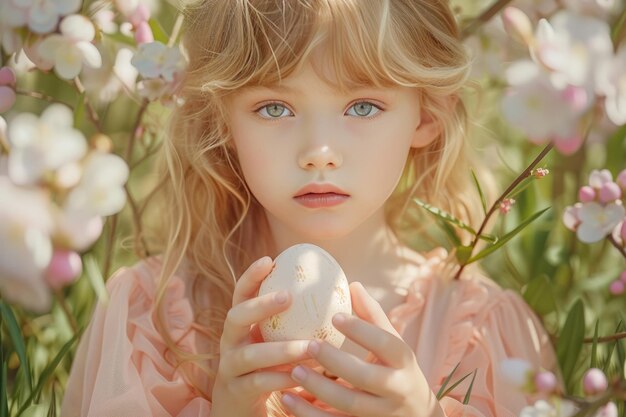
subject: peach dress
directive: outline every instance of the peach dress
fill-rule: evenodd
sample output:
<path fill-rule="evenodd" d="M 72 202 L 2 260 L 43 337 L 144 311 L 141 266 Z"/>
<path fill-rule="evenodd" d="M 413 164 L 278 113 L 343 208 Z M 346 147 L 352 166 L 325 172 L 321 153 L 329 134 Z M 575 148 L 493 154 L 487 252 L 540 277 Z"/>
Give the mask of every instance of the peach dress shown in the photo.
<path fill-rule="evenodd" d="M 500 362 L 506 358 L 522 358 L 537 366 L 556 371 L 556 358 L 547 334 L 536 316 L 516 292 L 501 289 L 496 283 L 482 276 L 467 276 L 457 281 L 438 279 L 436 269 L 438 258 L 432 258 L 420 267 L 419 273 L 411 283 L 404 302 L 391 310 L 387 315 L 407 344 L 413 348 L 418 362 L 432 390 L 436 393 L 455 366 L 460 363 L 451 381 L 455 381 L 477 369 L 469 405 L 462 404 L 471 376 L 439 401 L 445 413 L 449 417 L 517 416 L 522 408 L 534 400 L 506 384 L 498 370 Z M 155 327 L 153 306 L 159 262 L 155 257 L 138 262 L 135 266 L 118 270 L 106 283 L 110 298 L 107 305 L 97 304 L 90 323 L 80 342 L 71 371 L 62 405 L 61 417 L 197 417 L 210 415 L 211 403 L 197 392 L 166 359 L 170 353 Z M 199 329 L 193 321 L 193 312 L 189 301 L 190 289 L 180 275 L 175 274 L 166 293 L 167 325 L 180 347 L 191 352 L 204 352 Z M 321 408 L 325 405 L 315 400 Z"/>

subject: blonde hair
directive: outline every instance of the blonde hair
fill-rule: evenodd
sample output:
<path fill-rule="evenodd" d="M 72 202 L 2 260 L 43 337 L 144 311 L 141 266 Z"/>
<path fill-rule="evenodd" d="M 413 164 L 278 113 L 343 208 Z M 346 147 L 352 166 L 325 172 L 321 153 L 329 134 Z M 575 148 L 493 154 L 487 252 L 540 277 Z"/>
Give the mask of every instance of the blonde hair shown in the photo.
<path fill-rule="evenodd" d="M 424 109 L 441 123 L 441 135 L 427 147 L 411 150 L 400 183 L 386 205 L 387 222 L 399 236 L 414 236 L 420 229 L 420 209 L 411 201 L 416 197 L 449 212 L 468 223 L 475 223 L 478 213 L 469 168 L 468 119 L 464 103 L 458 97 L 468 78 L 470 61 L 460 40 L 457 25 L 446 0 L 203 0 L 187 6 L 184 10 L 186 21 L 182 45 L 190 63 L 180 93 L 185 103 L 173 112 L 168 137 L 164 144 L 160 167 L 163 177 L 162 200 L 165 210 L 157 218 L 163 228 L 162 269 L 157 294 L 157 325 L 185 378 L 205 397 L 210 398 L 209 385 L 192 376 L 199 368 L 209 381 L 215 376 L 219 342 L 227 312 L 231 307 L 234 283 L 250 263 L 274 250 L 263 209 L 247 188 L 234 150 L 230 143 L 225 102 L 229 95 L 248 85 L 272 85 L 295 72 L 321 47 L 336 73 L 337 82 L 324 80 L 343 92 L 362 85 L 415 87 L 420 93 Z M 178 347 L 166 330 L 162 303 L 169 278 L 183 265 L 188 270 L 194 287 L 203 285 L 211 300 L 207 306 L 193 299 L 196 322 L 212 347 L 210 352 L 195 355 Z M 268 400 L 268 408 L 273 416 L 286 415 L 275 392 Z"/>

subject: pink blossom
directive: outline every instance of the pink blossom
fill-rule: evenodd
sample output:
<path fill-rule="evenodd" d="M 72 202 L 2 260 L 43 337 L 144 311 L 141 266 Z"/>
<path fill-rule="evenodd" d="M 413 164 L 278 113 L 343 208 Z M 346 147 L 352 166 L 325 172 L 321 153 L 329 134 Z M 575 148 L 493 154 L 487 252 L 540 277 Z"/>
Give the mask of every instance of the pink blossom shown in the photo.
<path fill-rule="evenodd" d="M 588 186 L 584 186 L 580 188 L 578 195 L 579 200 L 584 203 L 594 201 L 596 195 L 595 191 L 592 187 Z"/>
<path fill-rule="evenodd" d="M 528 46 L 532 44 L 533 40 L 532 25 L 530 19 L 524 12 L 517 8 L 513 7 L 506 7 L 502 13 L 502 18 L 505 30 L 510 36 L 519 42 Z"/>
<path fill-rule="evenodd" d="M 590 368 L 585 374 L 583 378 L 583 387 L 586 394 L 591 395 L 597 394 L 605 391 L 608 386 L 608 382 L 606 377 L 603 371 L 597 368 Z"/>
<path fill-rule="evenodd" d="M 557 382 L 555 375 L 551 372 L 547 371 L 543 371 L 536 374 L 534 379 L 535 385 L 538 391 L 543 392 L 552 392 L 556 388 Z"/>
<path fill-rule="evenodd" d="M 609 286 L 609 292 L 614 295 L 620 295 L 625 292 L 623 291 L 626 289 L 626 285 L 623 281 L 619 280 L 614 280 Z"/>
<path fill-rule="evenodd" d="M 577 214 L 580 222 L 576 230 L 577 236 L 579 240 L 585 243 L 591 243 L 596 242 L 611 234 L 613 230 L 622 220 L 626 215 L 626 211 L 622 205 L 613 203 L 604 206 L 595 202 L 590 202 L 582 205 Z"/>
<path fill-rule="evenodd" d="M 502 214 L 504 214 L 508 213 L 511 209 L 514 203 L 516 202 L 515 199 L 509 198 L 505 198 L 500 204 L 500 205 L 499 209 Z"/>
<path fill-rule="evenodd" d="M 604 183 L 610 182 L 613 180 L 611 172 L 607 169 L 603 169 L 601 170 L 592 170 L 589 177 L 589 185 L 596 189 L 600 189 Z"/>
<path fill-rule="evenodd" d="M 45 277 L 48 284 L 52 289 L 59 289 L 73 282 L 80 274 L 82 270 L 82 262 L 80 257 L 75 251 L 60 250 L 56 250 L 53 255 L 50 263 L 45 273 Z"/>
<path fill-rule="evenodd" d="M 151 28 L 147 22 L 144 21 L 139 23 L 136 27 L 135 32 L 135 41 L 139 44 L 143 44 L 153 42 L 154 38 L 153 33 Z"/>
<path fill-rule="evenodd" d="M 0 113 L 3 113 L 7 111 L 12 108 L 16 100 L 16 95 L 15 91 L 11 88 L 6 86 L 0 86 Z"/>
<path fill-rule="evenodd" d="M 537 170 L 533 170 L 532 175 L 533 175 L 537 178 L 541 178 L 546 176 L 548 175 L 550 171 L 548 169 L 540 168 L 535 169 Z"/>
<path fill-rule="evenodd" d="M 577 203 L 573 206 L 566 207 L 563 216 L 562 220 L 566 228 L 572 231 L 576 231 L 577 228 L 580 223 L 579 212 L 580 208 L 582 207 L 582 203 Z"/>
<path fill-rule="evenodd" d="M 16 83 L 16 76 L 15 72 L 12 68 L 8 67 L 3 67 L 1 68 L 0 69 L 0 85 L 8 86 L 12 86 L 14 87 Z"/>
<path fill-rule="evenodd" d="M 612 402 L 608 402 L 605 406 L 601 407 L 598 411 L 594 416 L 595 417 L 618 417 L 618 410 L 616 405 Z"/>
<path fill-rule="evenodd" d="M 616 183 L 612 182 L 606 182 L 600 189 L 599 195 L 600 199 L 600 202 L 605 203 L 605 204 L 620 199 L 622 194 L 620 187 Z"/>

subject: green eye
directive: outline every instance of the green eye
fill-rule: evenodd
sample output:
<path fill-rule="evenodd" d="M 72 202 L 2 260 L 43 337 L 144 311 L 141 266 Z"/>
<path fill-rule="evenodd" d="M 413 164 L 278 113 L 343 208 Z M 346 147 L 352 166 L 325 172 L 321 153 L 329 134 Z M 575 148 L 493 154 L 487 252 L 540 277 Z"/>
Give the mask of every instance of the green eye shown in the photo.
<path fill-rule="evenodd" d="M 269 103 L 258 109 L 257 112 L 260 112 L 261 116 L 268 119 L 279 119 L 284 114 L 285 110 L 289 111 L 286 107 L 278 103 Z M 268 114 L 266 115 L 262 113 Z"/>
<path fill-rule="evenodd" d="M 353 105 L 350 109 L 354 109 L 355 116 L 365 118 L 370 118 L 375 116 L 381 109 L 377 106 L 371 103 L 366 101 L 361 101 L 363 102 L 358 102 Z M 377 111 L 372 114 L 373 108 Z"/>

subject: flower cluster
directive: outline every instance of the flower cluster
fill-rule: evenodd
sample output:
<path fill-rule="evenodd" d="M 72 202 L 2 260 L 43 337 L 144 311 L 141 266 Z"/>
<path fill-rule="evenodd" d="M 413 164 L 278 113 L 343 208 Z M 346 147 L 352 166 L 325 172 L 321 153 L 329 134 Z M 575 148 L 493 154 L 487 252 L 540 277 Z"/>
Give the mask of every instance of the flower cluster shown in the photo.
<path fill-rule="evenodd" d="M 524 417 L 571 417 L 580 411 L 580 406 L 568 399 L 563 398 L 559 382 L 553 372 L 533 368 L 531 364 L 525 360 L 516 358 L 510 358 L 501 361 L 499 371 L 505 381 L 517 389 L 530 394 L 540 393 L 545 397 L 536 401 L 533 405 L 524 407 L 519 416 Z M 594 400 L 607 391 L 609 385 L 606 376 L 603 371 L 597 368 L 590 368 L 584 374 L 582 384 L 584 393 L 588 399 Z M 592 417 L 617 417 L 617 408 L 614 402 L 608 400 Z"/>
<path fill-rule="evenodd" d="M 78 253 L 90 247 L 102 235 L 103 217 L 114 214 L 122 209 L 126 201 L 124 186 L 129 172 L 126 164 L 119 156 L 97 149 L 90 149 L 82 133 L 73 127 L 73 112 L 64 105 L 55 104 L 48 107 L 39 117 L 29 113 L 21 113 L 12 118 L 8 124 L 0 117 L 0 137 L 11 148 L 8 156 L 0 158 L 0 200 L 4 201 L 0 209 L 0 244 L 3 248 L 0 258 L 0 292 L 6 299 L 38 312 L 49 310 L 51 303 L 49 288 L 56 289 L 74 280 L 81 271 L 81 261 Z"/>
<path fill-rule="evenodd" d="M 589 177 L 589 184 L 580 188 L 578 195 L 580 201 L 573 205 L 566 207 L 563 217 L 563 222 L 568 229 L 575 231 L 579 240 L 585 243 L 592 243 L 597 242 L 611 235 L 612 231 L 618 234 L 621 226 L 622 232 L 619 239 L 623 245 L 626 240 L 626 231 L 622 226 L 626 215 L 623 200 L 626 190 L 626 169 L 620 172 L 615 182 L 610 171 L 603 168 L 603 170 L 593 170 Z"/>
<path fill-rule="evenodd" d="M 138 83 L 138 90 L 140 95 L 150 100 L 155 100 L 159 99 L 167 101 L 172 98 L 178 87 L 185 65 L 184 58 L 178 46 L 170 47 L 158 41 L 140 44 L 138 50 L 131 61 L 132 65 L 136 67 L 143 80 Z"/>

